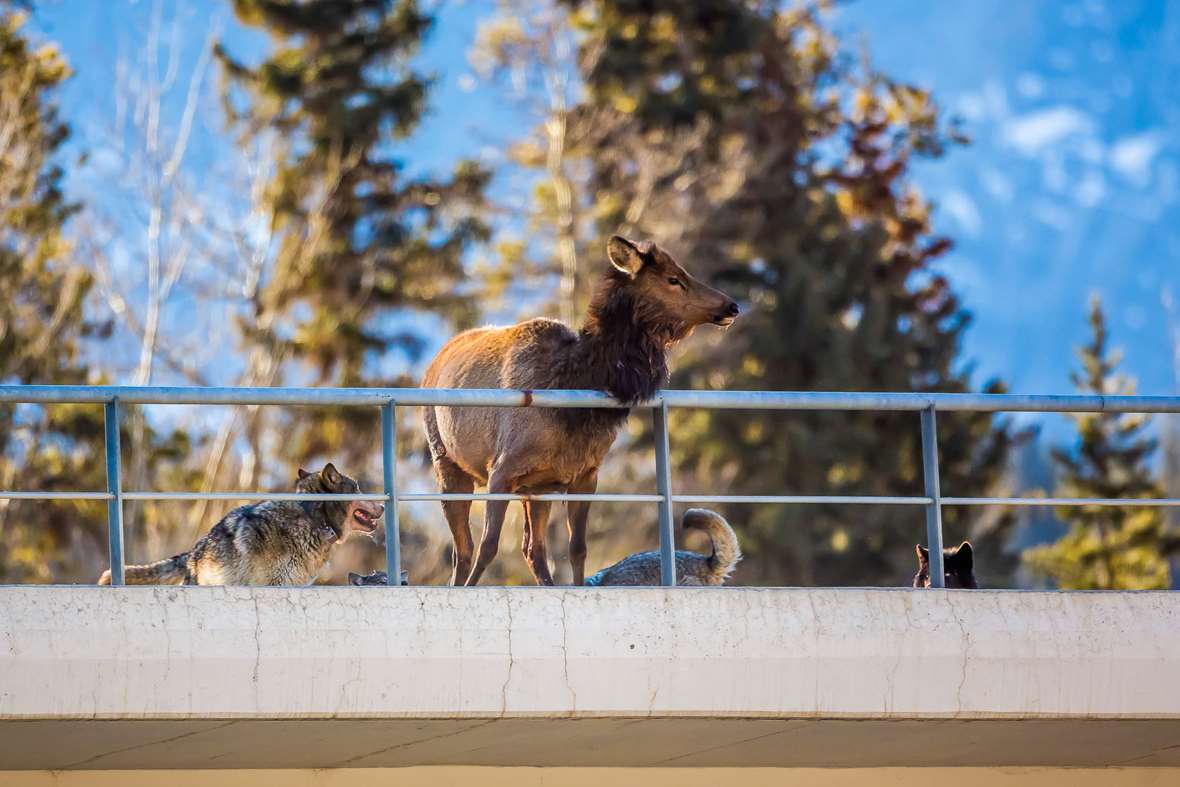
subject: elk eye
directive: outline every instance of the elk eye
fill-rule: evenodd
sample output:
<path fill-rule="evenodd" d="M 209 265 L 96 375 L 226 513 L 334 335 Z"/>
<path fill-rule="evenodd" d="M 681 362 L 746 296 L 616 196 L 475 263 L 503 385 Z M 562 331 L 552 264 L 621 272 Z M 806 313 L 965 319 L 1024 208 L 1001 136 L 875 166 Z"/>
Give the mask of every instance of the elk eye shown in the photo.
<path fill-rule="evenodd" d="M 682 287 L 684 286 L 680 279 L 676 277 L 668 277 L 668 283 L 673 286 L 678 286 Z"/>

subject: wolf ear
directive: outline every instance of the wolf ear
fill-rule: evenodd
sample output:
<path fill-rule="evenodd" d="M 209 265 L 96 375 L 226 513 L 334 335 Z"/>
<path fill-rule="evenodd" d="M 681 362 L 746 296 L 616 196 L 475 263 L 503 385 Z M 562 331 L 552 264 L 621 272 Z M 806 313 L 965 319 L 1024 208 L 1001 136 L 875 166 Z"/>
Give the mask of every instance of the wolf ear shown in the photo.
<path fill-rule="evenodd" d="M 973 567 L 973 548 L 969 541 L 963 541 L 955 551 L 955 555 L 957 559 L 957 565 L 962 569 L 970 571 Z"/>
<path fill-rule="evenodd" d="M 312 474 L 302 468 L 299 468 L 297 472 L 298 474 L 297 476 L 298 480 L 301 480 L 311 475 Z"/>
<path fill-rule="evenodd" d="M 607 247 L 608 257 L 613 266 L 618 270 L 626 274 L 632 279 L 636 277 L 645 263 L 644 256 L 633 242 L 621 236 L 613 235 L 608 241 Z"/>
<path fill-rule="evenodd" d="M 339 483 L 343 478 L 333 463 L 329 462 L 324 467 L 322 471 L 322 476 L 330 483 L 334 484 Z"/>
<path fill-rule="evenodd" d="M 915 548 L 917 557 L 920 564 L 925 564 L 929 562 L 929 551 L 918 543 Z"/>

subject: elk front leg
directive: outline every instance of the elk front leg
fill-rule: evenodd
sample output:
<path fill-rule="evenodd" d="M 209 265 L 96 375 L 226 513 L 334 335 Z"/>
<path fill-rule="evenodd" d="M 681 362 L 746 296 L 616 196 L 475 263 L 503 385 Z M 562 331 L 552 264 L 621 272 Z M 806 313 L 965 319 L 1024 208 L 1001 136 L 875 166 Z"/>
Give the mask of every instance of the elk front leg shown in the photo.
<path fill-rule="evenodd" d="M 548 566 L 546 548 L 546 539 L 551 503 L 546 501 L 525 500 L 524 505 L 525 517 L 524 528 L 525 534 L 522 547 L 529 567 L 538 585 L 552 586 L 554 582 Z"/>
<path fill-rule="evenodd" d="M 581 586 L 584 581 L 587 550 L 586 533 L 590 505 L 590 501 L 569 501 L 567 505 L 567 518 L 569 534 L 569 557 L 572 573 L 573 586 Z M 597 468 L 576 479 L 567 491 L 571 494 L 593 494 L 597 487 Z"/>

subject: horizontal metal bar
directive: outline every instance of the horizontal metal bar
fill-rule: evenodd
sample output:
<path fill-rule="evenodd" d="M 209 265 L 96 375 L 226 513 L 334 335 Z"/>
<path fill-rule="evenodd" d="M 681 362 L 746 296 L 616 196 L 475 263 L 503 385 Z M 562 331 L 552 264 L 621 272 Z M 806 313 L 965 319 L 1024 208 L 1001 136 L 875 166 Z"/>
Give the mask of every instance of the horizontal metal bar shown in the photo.
<path fill-rule="evenodd" d="M 670 497 L 675 503 L 754 504 L 843 504 L 884 505 L 925 505 L 931 502 L 927 497 L 834 496 L 733 495 L 675 494 Z M 529 495 L 516 494 L 446 493 L 404 493 L 399 495 L 399 501 L 414 502 L 428 501 L 487 500 L 504 500 L 511 501 L 527 499 L 545 501 L 638 502 L 662 502 L 664 496 L 657 494 L 618 494 L 608 493 L 586 494 L 562 494 L 558 493 Z"/>
<path fill-rule="evenodd" d="M 267 388 L 132 386 L 30 386 L 0 385 L 0 402 L 33 403 L 106 403 L 116 399 L 125 404 L 288 405 L 379 405 L 391 402 L 409 406 L 506 406 L 617 408 L 624 406 L 601 391 L 581 390 L 438 389 L 418 388 Z M 1120 396 L 835 392 L 750 391 L 699 391 L 667 390 L 636 407 L 652 407 L 665 403 L 670 407 L 727 409 L 897 411 L 920 411 L 933 406 L 942 411 L 1001 412 L 1095 412 L 1180 413 L 1180 396 Z"/>
<path fill-rule="evenodd" d="M 271 388 L 131 386 L 0 386 L 0 402 L 35 403 L 106 403 L 116 398 L 126 404 L 275 405 L 304 406 L 367 406 L 388 404 L 408 405 L 519 407 L 526 406 L 620 408 L 625 406 L 601 391 L 482 389 L 357 388 L 311 388 L 277 387 Z"/>
<path fill-rule="evenodd" d="M 618 493 L 576 494 L 554 493 L 533 494 L 485 493 L 399 493 L 398 502 L 449 501 L 478 501 L 482 500 L 513 501 L 523 500 L 544 501 L 639 502 L 659 502 L 664 498 L 657 494 L 628 494 Z"/>
<path fill-rule="evenodd" d="M 1046 497 L 1018 498 L 978 497 L 944 497 L 941 502 L 945 505 L 976 506 L 998 505 L 1004 506 L 1086 506 L 1145 507 L 1180 507 L 1180 499 L 1160 498 L 1141 499 L 1137 498 L 1050 498 Z"/>
<path fill-rule="evenodd" d="M 152 500 L 156 501 L 173 500 L 243 500 L 266 501 L 307 501 L 311 500 L 332 501 L 350 501 L 354 500 L 383 501 L 388 499 L 387 495 L 374 493 L 339 494 L 269 493 L 245 492 L 196 493 L 191 492 L 122 492 L 123 500 Z"/>
<path fill-rule="evenodd" d="M 108 500 L 113 499 L 114 495 L 104 492 L 47 492 L 25 491 L 0 491 L 0 499 L 31 500 Z"/>
<path fill-rule="evenodd" d="M 674 494 L 671 499 L 677 503 L 745 504 L 929 505 L 932 500 L 928 497 L 809 495 L 734 495 Z M 122 499 L 152 501 L 183 500 L 304 501 L 309 500 L 340 501 L 361 500 L 386 502 L 391 496 L 377 493 L 325 494 L 239 492 L 146 492 L 122 492 Z M 943 505 L 972 506 L 1046 506 L 1180 507 L 1180 498 L 1128 498 L 1106 499 L 1099 498 L 997 497 L 942 497 Z M 398 495 L 398 502 L 506 500 L 629 502 L 661 502 L 662 495 L 615 493 L 579 494 L 548 493 L 531 495 L 517 494 L 404 493 Z M 114 496 L 105 492 L 60 492 L 0 491 L 0 499 L 31 500 L 110 500 Z"/>
<path fill-rule="evenodd" d="M 706 495 L 676 494 L 672 496 L 673 502 L 685 503 L 744 504 L 840 504 L 863 505 L 928 505 L 933 501 L 928 497 L 855 496 L 810 496 L 788 495 Z"/>
<path fill-rule="evenodd" d="M 712 409 L 759 409 L 782 410 L 920 411 L 933 407 L 940 411 L 990 412 L 1117 412 L 1140 413 L 1180 413 L 1180 396 L 1117 396 L 907 393 L 733 391 L 696 391 L 670 390 L 663 392 L 653 404 L 663 401 L 671 407 Z"/>
<path fill-rule="evenodd" d="M 678 503 L 744 504 L 929 505 L 930 497 L 789 495 L 736 495 L 674 494 L 671 500 Z M 122 492 L 122 499 L 152 501 L 182 500 L 303 501 L 309 500 L 340 501 L 361 500 L 386 502 L 391 496 L 377 493 L 325 494 L 239 492 L 147 492 Z M 622 493 L 572 494 L 550 493 L 530 495 L 512 494 L 405 493 L 398 495 L 398 502 L 506 500 L 629 502 L 662 502 L 662 496 L 657 494 L 630 494 Z M 972 506 L 1069 506 L 1180 507 L 1180 499 L 1168 498 L 1137 499 L 1065 498 L 942 497 L 943 505 Z M 60 492 L 0 491 L 0 499 L 31 500 L 110 500 L 114 496 L 105 492 Z"/>

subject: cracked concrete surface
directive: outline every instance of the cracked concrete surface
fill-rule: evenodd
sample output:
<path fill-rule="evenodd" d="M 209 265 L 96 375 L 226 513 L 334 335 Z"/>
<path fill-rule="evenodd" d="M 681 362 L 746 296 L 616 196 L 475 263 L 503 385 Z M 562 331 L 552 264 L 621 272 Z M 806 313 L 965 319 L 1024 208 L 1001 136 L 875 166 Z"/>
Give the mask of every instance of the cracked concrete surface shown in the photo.
<path fill-rule="evenodd" d="M 0 738 L 33 724 L 66 727 L 88 719 L 107 721 L 87 728 L 104 741 L 89 748 L 84 734 L 52 766 L 117 767 L 128 758 L 140 761 L 154 748 L 197 747 L 220 740 L 207 754 L 224 763 L 240 762 L 246 727 L 323 721 L 323 736 L 344 736 L 339 720 L 376 725 L 308 765 L 418 763 L 434 747 L 446 746 L 452 762 L 475 753 L 496 761 L 505 745 L 523 748 L 538 735 L 517 725 L 540 719 L 608 723 L 595 744 L 603 751 L 642 739 L 643 723 L 703 724 L 699 737 L 661 750 L 666 762 L 691 763 L 701 749 L 756 749 L 764 759 L 789 758 L 781 739 L 836 720 L 899 724 L 990 720 L 1003 726 L 1048 720 L 1083 725 L 1099 718 L 1120 724 L 1153 723 L 1160 738 L 1110 749 L 1107 761 L 1143 763 L 1180 756 L 1180 593 L 1058 593 L 884 589 L 292 588 L 0 587 Z M 128 736 L 129 724 L 150 724 L 144 748 Z M 569 758 L 581 755 L 568 741 L 557 748 Z M 734 736 L 712 740 L 729 719 Z M 291 742 L 273 749 L 298 758 Z M 762 730 L 759 719 L 784 726 Z M 887 759 L 892 752 L 868 745 Z"/>
<path fill-rule="evenodd" d="M 511 596 L 503 595 L 505 613 L 507 618 L 507 624 L 505 628 L 505 635 L 507 643 L 507 656 L 508 660 L 505 679 L 501 687 L 501 704 L 500 715 L 507 715 L 508 707 L 508 688 L 512 678 L 512 671 L 515 664 L 512 648 L 513 629 Z"/>
<path fill-rule="evenodd" d="M 702 589 L 380 588 L 109 588 L 0 586 L 0 627 L 7 645 L 0 653 L 0 719 L 97 718 L 485 718 L 501 716 L 708 716 L 822 718 L 1180 718 L 1180 593 L 1060 593 L 867 589 Z"/>

